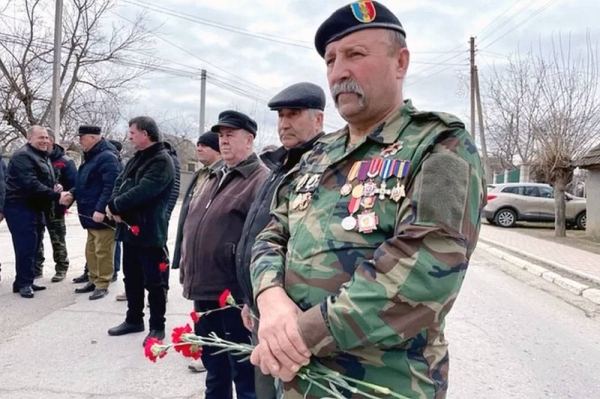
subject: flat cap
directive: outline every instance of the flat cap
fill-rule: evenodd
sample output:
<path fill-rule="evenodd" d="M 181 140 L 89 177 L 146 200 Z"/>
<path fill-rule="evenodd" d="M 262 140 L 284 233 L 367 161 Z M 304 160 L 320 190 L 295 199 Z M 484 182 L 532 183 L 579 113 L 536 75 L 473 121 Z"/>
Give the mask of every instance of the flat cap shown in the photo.
<path fill-rule="evenodd" d="M 330 43 L 338 40 L 354 32 L 365 29 L 374 28 L 381 28 L 399 31 L 406 38 L 405 31 L 397 17 L 386 7 L 377 1 L 358 1 L 342 7 L 337 10 L 326 20 L 321 25 L 318 29 L 315 38 L 315 46 L 319 54 L 324 58 L 326 46 Z"/>
<path fill-rule="evenodd" d="M 270 100 L 268 104 L 271 110 L 276 110 L 284 108 L 305 109 L 315 109 L 324 110 L 326 102 L 326 97 L 322 88 L 316 84 L 305 82 L 300 82 L 292 85 L 281 91 Z"/>
<path fill-rule="evenodd" d="M 254 136 L 256 136 L 258 127 L 257 122 L 248 116 L 240 112 L 232 110 L 227 110 L 220 113 L 218 122 L 216 125 L 212 126 L 211 131 L 215 132 L 219 132 L 221 127 L 228 127 L 234 129 L 243 129 L 249 132 Z"/>
<path fill-rule="evenodd" d="M 100 135 L 101 133 L 101 127 L 92 125 L 80 125 L 78 129 L 78 135 L 91 134 Z"/>

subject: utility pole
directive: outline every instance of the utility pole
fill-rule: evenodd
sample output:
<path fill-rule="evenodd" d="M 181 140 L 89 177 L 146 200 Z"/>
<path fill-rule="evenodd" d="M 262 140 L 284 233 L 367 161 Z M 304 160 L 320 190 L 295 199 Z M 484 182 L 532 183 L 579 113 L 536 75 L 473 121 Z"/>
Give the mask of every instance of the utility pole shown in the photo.
<path fill-rule="evenodd" d="M 487 182 L 493 182 L 493 178 L 488 156 L 484 130 L 483 113 L 481 100 L 480 85 L 477 66 L 474 66 L 474 74 L 477 108 L 478 112 L 479 126 L 480 137 L 482 157 L 485 175 Z"/>
<path fill-rule="evenodd" d="M 471 103 L 471 124 L 470 129 L 472 137 L 474 138 L 476 137 L 475 115 L 476 110 L 475 109 L 475 38 L 471 37 L 469 42 L 470 44 L 470 81 Z"/>
<path fill-rule="evenodd" d="M 205 119 L 205 114 L 206 92 L 206 84 L 207 74 L 206 70 L 202 69 L 201 72 L 201 81 L 200 102 L 200 106 L 199 129 L 199 135 L 202 135 L 204 133 Z"/>
<path fill-rule="evenodd" d="M 52 108 L 51 119 L 51 127 L 55 134 L 58 143 L 60 137 L 60 119 L 61 97 L 60 85 L 62 38 L 62 24 L 63 0 L 56 0 L 55 9 L 54 45 L 53 70 L 51 110 Z"/>

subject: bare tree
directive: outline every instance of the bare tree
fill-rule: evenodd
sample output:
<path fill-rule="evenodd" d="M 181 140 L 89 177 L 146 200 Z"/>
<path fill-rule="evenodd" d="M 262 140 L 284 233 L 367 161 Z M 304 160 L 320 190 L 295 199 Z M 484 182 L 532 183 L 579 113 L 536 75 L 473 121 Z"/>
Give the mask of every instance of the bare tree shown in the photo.
<path fill-rule="evenodd" d="M 494 67 L 490 78 L 486 80 L 485 100 L 486 104 L 484 108 L 485 114 L 486 129 L 488 133 L 491 157 L 497 160 L 503 169 L 516 169 L 519 163 L 530 163 L 534 155 L 534 128 L 539 100 L 540 83 L 533 63 L 534 57 L 531 52 L 522 58 L 518 53 L 509 58 L 508 63 L 504 68 Z"/>
<path fill-rule="evenodd" d="M 599 71 L 597 46 L 593 46 L 589 33 L 586 37 L 586 49 L 574 55 L 570 36 L 565 40 L 560 36 L 552 40 L 550 53 L 545 56 L 541 51 L 536 61 L 536 66 L 541 77 L 540 103 L 535 138 L 537 158 L 534 164 L 534 170 L 545 178 L 554 188 L 556 215 L 555 231 L 557 236 L 562 237 L 566 236 L 565 207 L 565 191 L 572 178 L 574 169 L 573 162 L 577 157 L 590 150 L 600 136 L 600 103 L 598 87 Z"/>
<path fill-rule="evenodd" d="M 556 216 L 555 228 L 556 236 L 562 237 L 566 236 L 565 206 L 565 190 L 572 178 L 574 169 L 573 160 L 591 148 L 600 138 L 600 102 L 598 86 L 599 66 L 596 47 L 588 34 L 583 48 L 575 54 L 570 36 L 566 39 L 560 36 L 552 39 L 550 51 L 544 52 L 541 44 L 538 53 L 529 52 L 523 59 L 517 55 L 510 59 L 504 71 L 495 67 L 493 77 L 487 81 L 486 100 L 487 122 L 494 156 L 505 167 L 516 167 L 518 162 L 531 164 L 533 173 L 538 179 L 551 184 L 554 189 Z"/>
<path fill-rule="evenodd" d="M 131 98 L 128 94 L 135 86 L 136 79 L 149 70 L 142 68 L 132 68 L 133 60 L 140 60 L 139 53 L 150 49 L 150 31 L 144 27 L 145 16 L 140 14 L 133 23 L 113 24 L 109 27 L 103 25 L 106 15 L 114 5 L 114 0 L 67 0 L 64 7 L 63 28 L 60 112 L 61 122 L 64 122 L 59 135 L 64 138 L 74 135 L 74 126 L 80 123 L 97 123 L 104 126 L 115 120 L 115 115 L 122 104 Z M 25 0 L 13 3 L 19 14 L 24 16 L 25 20 L 17 19 L 4 31 L 0 31 L 0 116 L 6 128 L 0 128 L 0 142 L 11 142 L 26 134 L 27 126 L 34 124 L 46 125 L 50 114 L 52 63 L 53 52 L 51 11 L 54 2 L 47 0 Z M 147 66 L 148 62 L 136 61 L 137 66 Z"/>

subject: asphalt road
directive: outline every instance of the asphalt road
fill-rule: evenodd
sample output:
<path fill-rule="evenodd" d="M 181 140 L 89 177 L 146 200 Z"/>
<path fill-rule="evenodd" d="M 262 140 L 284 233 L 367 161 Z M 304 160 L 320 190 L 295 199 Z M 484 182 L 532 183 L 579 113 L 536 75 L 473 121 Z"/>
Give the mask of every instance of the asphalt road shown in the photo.
<path fill-rule="evenodd" d="M 25 300 L 11 292 L 14 264 L 11 241 L 4 223 L 0 224 L 0 260 L 2 264 L 2 281 L 0 285 L 0 399 L 81 399 L 104 398 L 133 399 L 161 398 L 169 399 L 202 398 L 205 374 L 195 375 L 187 372 L 187 360 L 174 353 L 153 364 L 144 358 L 141 343 L 145 334 L 134 334 L 122 337 L 108 337 L 106 330 L 124 320 L 125 303 L 114 301 L 114 296 L 123 289 L 121 281 L 111 286 L 109 296 L 99 301 L 88 301 L 86 295 L 75 295 L 70 280 L 82 270 L 85 233 L 78 226 L 76 218 L 70 214 L 68 232 L 72 266 L 67 281 L 56 284 L 48 282 L 53 273 L 50 266 L 41 282 L 48 286 L 48 290 L 38 293 L 33 300 Z M 449 318 L 447 329 L 451 352 L 450 399 L 563 398 L 600 398 L 600 313 L 597 307 L 581 298 L 567 293 L 544 281 L 519 270 L 515 270 L 481 250 L 476 252 L 460 296 Z M 191 304 L 181 297 L 177 271 L 171 275 L 167 320 L 168 329 L 188 322 Z"/>

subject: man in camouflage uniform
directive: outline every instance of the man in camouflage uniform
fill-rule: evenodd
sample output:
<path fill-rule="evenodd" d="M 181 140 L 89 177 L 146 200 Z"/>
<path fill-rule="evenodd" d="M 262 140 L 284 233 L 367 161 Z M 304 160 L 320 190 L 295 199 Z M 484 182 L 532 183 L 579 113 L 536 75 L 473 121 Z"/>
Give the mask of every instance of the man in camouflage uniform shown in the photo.
<path fill-rule="evenodd" d="M 45 212 L 46 223 L 46 227 L 48 231 L 53 251 L 53 259 L 55 263 L 55 274 L 50 281 L 55 282 L 59 282 L 64 280 L 69 266 L 69 262 L 66 243 L 65 206 L 56 203 Z M 54 132 L 50 129 L 46 129 L 50 139 L 49 154 L 49 159 L 52 164 L 55 177 L 57 181 L 62 187 L 64 191 L 69 191 L 74 187 L 77 179 L 77 167 L 73 159 L 66 155 L 65 150 L 62 146 L 56 144 Z M 36 278 L 42 277 L 43 273 L 43 266 L 45 261 L 43 241 L 42 239 L 37 255 L 35 273 Z"/>
<path fill-rule="evenodd" d="M 339 8 L 317 30 L 315 46 L 326 62 L 329 85 L 337 108 L 348 124 L 345 128 L 320 140 L 287 177 L 289 190 L 280 190 L 273 211 L 273 222 L 256 238 L 251 269 L 254 292 L 260 314 L 259 342 L 250 359 L 265 372 L 286 380 L 284 398 L 320 398 L 331 395 L 295 377 L 295 373 L 314 356 L 316 361 L 349 377 L 386 387 L 409 398 L 443 399 L 447 393 L 449 357 L 444 332 L 445 318 L 456 299 L 477 241 L 480 225 L 480 213 L 485 201 L 485 187 L 478 153 L 463 123 L 450 114 L 419 111 L 401 95 L 409 60 L 404 29 L 393 13 L 376 1 L 362 1 Z M 345 397 L 363 397 L 344 392 Z"/>

